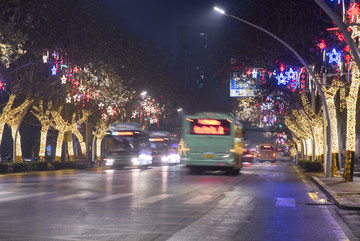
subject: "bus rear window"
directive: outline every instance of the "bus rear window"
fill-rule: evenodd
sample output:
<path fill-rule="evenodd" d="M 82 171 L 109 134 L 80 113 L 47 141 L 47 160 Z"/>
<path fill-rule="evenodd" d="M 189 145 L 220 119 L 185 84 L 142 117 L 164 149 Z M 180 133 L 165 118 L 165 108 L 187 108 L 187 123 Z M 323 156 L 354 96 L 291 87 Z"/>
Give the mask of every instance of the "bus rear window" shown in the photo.
<path fill-rule="evenodd" d="M 230 123 L 228 120 L 208 119 L 194 119 L 191 123 L 191 129 L 190 133 L 193 135 L 230 135 Z"/>
<path fill-rule="evenodd" d="M 260 150 L 263 151 L 273 151 L 274 150 L 274 146 L 270 145 L 264 145 L 260 147 Z"/>

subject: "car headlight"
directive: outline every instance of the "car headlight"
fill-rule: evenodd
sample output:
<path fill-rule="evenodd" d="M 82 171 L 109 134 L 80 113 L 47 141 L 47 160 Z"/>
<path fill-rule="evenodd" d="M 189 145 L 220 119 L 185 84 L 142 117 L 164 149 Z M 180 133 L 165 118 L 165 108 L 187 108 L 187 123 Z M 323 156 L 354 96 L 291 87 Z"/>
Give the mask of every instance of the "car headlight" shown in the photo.
<path fill-rule="evenodd" d="M 132 158 L 131 161 L 133 165 L 139 165 L 140 163 L 139 158 Z"/>
<path fill-rule="evenodd" d="M 114 159 L 104 159 L 105 163 L 105 165 L 109 166 L 114 164 Z"/>
<path fill-rule="evenodd" d="M 165 163 L 168 162 L 169 158 L 167 156 L 163 156 L 161 159 L 161 161 Z"/>
<path fill-rule="evenodd" d="M 172 162 L 180 162 L 180 155 L 178 154 L 172 154 L 168 156 L 168 157 L 171 163 Z"/>

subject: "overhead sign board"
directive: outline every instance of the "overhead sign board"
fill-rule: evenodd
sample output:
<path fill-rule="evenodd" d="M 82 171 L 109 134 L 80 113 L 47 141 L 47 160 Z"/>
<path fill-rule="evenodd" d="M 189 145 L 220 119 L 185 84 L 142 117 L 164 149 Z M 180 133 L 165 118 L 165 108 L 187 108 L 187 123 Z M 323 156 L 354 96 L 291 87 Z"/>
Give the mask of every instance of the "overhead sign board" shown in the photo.
<path fill-rule="evenodd" d="M 238 72 L 233 72 L 230 77 L 230 97 L 254 97 L 256 93 L 257 90 L 256 79 L 245 76 Z"/>

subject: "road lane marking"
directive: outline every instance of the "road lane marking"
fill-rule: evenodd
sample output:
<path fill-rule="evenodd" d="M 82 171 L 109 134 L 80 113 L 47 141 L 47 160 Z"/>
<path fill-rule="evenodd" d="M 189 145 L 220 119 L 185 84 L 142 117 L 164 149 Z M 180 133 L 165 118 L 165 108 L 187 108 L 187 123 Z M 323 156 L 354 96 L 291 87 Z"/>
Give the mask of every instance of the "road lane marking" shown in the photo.
<path fill-rule="evenodd" d="M 132 193 L 121 193 L 119 194 L 108 196 L 94 200 L 90 201 L 93 202 L 106 202 L 111 201 L 125 197 L 131 196 L 135 194 Z"/>
<path fill-rule="evenodd" d="M 297 206 L 295 204 L 295 199 L 293 198 L 276 198 L 276 206 L 287 207 L 293 207 Z"/>
<path fill-rule="evenodd" d="M 154 203 L 163 199 L 165 199 L 169 197 L 173 196 L 173 194 L 158 194 L 160 195 L 156 195 L 142 200 L 136 203 L 141 204 L 145 203 L 148 204 Z"/>
<path fill-rule="evenodd" d="M 80 197 L 87 196 L 93 193 L 85 191 L 83 192 L 82 192 L 74 194 L 63 196 L 51 199 L 48 201 L 63 201 L 71 199 Z"/>
<path fill-rule="evenodd" d="M 1 191 L 0 190 L 0 195 L 5 195 L 14 193 L 15 192 Z"/>
<path fill-rule="evenodd" d="M 30 194 L 20 195 L 9 197 L 0 198 L 0 202 L 11 201 L 22 199 L 33 197 L 45 195 L 53 193 L 51 192 L 37 192 L 39 193 L 34 193 Z"/>
<path fill-rule="evenodd" d="M 195 197 L 186 201 L 187 202 L 183 202 L 183 204 L 197 205 L 206 203 L 207 202 L 212 199 L 212 197 L 208 195 L 199 195 Z"/>

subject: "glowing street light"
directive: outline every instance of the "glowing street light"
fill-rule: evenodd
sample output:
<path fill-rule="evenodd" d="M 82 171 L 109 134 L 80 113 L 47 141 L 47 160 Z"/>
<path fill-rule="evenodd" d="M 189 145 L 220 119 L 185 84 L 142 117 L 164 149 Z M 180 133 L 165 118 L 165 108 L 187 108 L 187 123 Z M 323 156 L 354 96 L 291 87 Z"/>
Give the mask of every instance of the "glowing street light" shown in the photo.
<path fill-rule="evenodd" d="M 331 153 L 331 143 L 332 141 L 329 133 L 331 133 L 331 129 L 330 116 L 325 96 L 321 85 L 318 81 L 313 71 L 302 56 L 294 50 L 291 46 L 281 39 L 272 33 L 265 29 L 259 26 L 249 22 L 245 20 L 230 14 L 227 14 L 224 10 L 217 7 L 212 8 L 218 12 L 226 16 L 231 17 L 237 20 L 253 27 L 269 35 L 278 41 L 291 51 L 299 60 L 305 67 L 306 68 L 313 79 L 318 91 L 320 94 L 322 101 L 327 121 L 326 123 L 325 120 L 324 121 L 324 126 L 326 126 L 325 122 L 326 124 L 327 123 L 328 129 L 327 136 L 327 146 L 326 159 L 324 160 L 325 166 L 325 176 L 328 177 L 330 176 Z"/>
<path fill-rule="evenodd" d="M 225 11 L 224 10 L 219 8 L 215 6 L 213 9 L 218 12 L 224 15 L 226 15 Z"/>
<path fill-rule="evenodd" d="M 145 97 L 147 95 L 147 91 L 143 91 L 141 94 L 142 97 Z"/>

